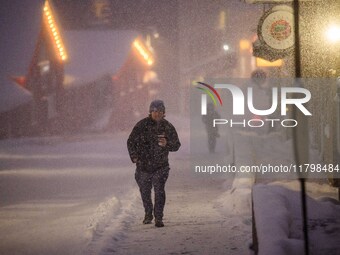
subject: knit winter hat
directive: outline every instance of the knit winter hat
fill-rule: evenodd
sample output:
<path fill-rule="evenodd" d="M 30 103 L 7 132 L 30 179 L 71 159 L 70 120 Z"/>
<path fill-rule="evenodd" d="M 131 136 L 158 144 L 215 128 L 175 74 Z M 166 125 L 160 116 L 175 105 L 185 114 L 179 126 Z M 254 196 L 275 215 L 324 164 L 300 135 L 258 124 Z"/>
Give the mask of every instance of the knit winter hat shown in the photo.
<path fill-rule="evenodd" d="M 155 100 L 153 101 L 152 101 L 150 105 L 149 110 L 150 113 L 154 111 L 156 111 L 165 112 L 165 108 L 164 103 L 162 100 Z"/>

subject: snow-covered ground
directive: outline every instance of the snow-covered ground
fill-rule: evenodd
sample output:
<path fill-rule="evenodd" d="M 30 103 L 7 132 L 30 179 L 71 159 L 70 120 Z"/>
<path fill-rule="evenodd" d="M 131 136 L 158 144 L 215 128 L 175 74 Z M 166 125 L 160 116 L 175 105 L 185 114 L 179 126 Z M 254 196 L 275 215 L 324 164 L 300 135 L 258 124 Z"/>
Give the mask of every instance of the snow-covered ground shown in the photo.
<path fill-rule="evenodd" d="M 0 248 L 0 254 L 82 254 L 87 245 L 122 208 L 122 201 L 131 201 L 137 193 L 135 187 L 130 162 L 126 155 L 127 151 L 123 146 L 125 142 L 125 135 L 119 134 L 115 135 L 106 135 L 70 137 L 29 138 L 6 140 L 0 142 Z"/>
<path fill-rule="evenodd" d="M 177 127 L 182 144 L 181 150 L 170 155 L 171 172 L 167 185 L 167 200 L 164 219 L 165 227 L 160 229 L 150 225 L 141 224 L 144 215 L 141 200 L 134 179 L 134 166 L 130 161 L 126 147 L 127 133 L 41 138 L 25 138 L 0 141 L 0 254 L 152 254 L 251 254 L 248 248 L 252 241 L 251 190 L 255 178 L 237 178 L 221 175 L 198 175 L 192 172 L 190 161 L 190 148 L 188 123 L 179 117 L 169 116 L 169 120 Z M 277 158 L 288 162 L 291 155 L 287 155 L 290 143 L 273 134 L 260 136 L 249 133 L 229 132 L 232 136 L 233 149 L 228 149 L 236 166 L 258 163 L 253 161 Z M 321 195 L 334 196 L 335 192 L 325 184 L 311 183 L 314 198 Z M 255 143 L 262 139 L 269 141 L 266 145 L 259 146 Z M 218 149 L 225 147 L 227 142 L 223 140 L 218 142 Z M 284 185 L 296 186 L 292 180 Z M 274 149 L 280 140 L 280 149 Z"/>

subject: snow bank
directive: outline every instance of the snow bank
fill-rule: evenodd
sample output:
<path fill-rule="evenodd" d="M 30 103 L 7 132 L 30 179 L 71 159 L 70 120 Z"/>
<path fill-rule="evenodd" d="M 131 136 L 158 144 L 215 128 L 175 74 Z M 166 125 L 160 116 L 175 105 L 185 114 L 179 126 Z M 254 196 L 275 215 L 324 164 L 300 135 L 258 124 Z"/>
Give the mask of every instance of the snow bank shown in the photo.
<path fill-rule="evenodd" d="M 112 240 L 117 241 L 122 240 L 125 236 L 126 230 L 136 217 L 135 212 L 137 200 L 139 200 L 139 192 L 137 188 L 132 189 L 130 194 L 117 200 L 116 198 L 112 198 L 99 205 L 95 213 L 91 219 L 87 228 L 88 232 L 92 237 L 86 248 L 82 253 L 85 255 L 100 254 L 102 255 L 111 254 L 114 249 Z"/>
<path fill-rule="evenodd" d="M 92 235 L 97 231 L 103 230 L 103 229 L 113 216 L 118 211 L 119 207 L 119 202 L 117 198 L 116 197 L 112 197 L 106 201 L 99 204 L 94 213 L 90 218 L 87 227 L 88 232 L 92 233 L 90 234 Z"/>
<path fill-rule="evenodd" d="M 286 188 L 275 185 L 266 185 L 260 184 L 253 187 L 254 214 L 255 216 L 256 232 L 258 240 L 258 254 L 274 254 L 279 255 L 290 254 L 304 254 L 303 248 L 304 244 L 303 240 L 300 193 Z M 339 254 L 340 248 L 339 236 L 338 232 L 340 229 L 340 205 L 329 202 L 319 202 L 309 197 L 307 198 L 308 218 L 308 228 L 311 254 Z"/>
<path fill-rule="evenodd" d="M 240 178 L 236 177 L 233 182 L 231 189 L 225 192 L 217 198 L 216 202 L 221 206 L 226 213 L 234 215 L 251 215 L 251 188 L 253 184 L 253 178 Z"/>
<path fill-rule="evenodd" d="M 216 201 L 221 204 L 224 211 L 227 213 L 234 215 L 251 215 L 251 190 L 254 183 L 254 175 L 252 174 L 236 173 L 234 177 L 233 182 L 231 188 L 222 194 Z M 233 154 L 233 162 L 237 169 L 244 165 L 254 165 L 254 153 L 253 155 L 254 148 L 252 148 L 252 139 L 257 135 L 254 133 L 244 132 L 240 131 L 236 132 L 229 130 L 227 134 L 227 145 L 232 153 Z M 228 179 L 225 183 L 226 189 L 229 182 Z"/>
<path fill-rule="evenodd" d="M 337 192 L 338 194 L 337 188 L 333 187 L 332 188 L 329 184 L 323 183 L 319 183 L 307 180 L 306 181 L 305 183 L 306 187 L 306 191 L 308 195 L 315 199 L 320 200 L 338 199 L 337 198 Z M 300 182 L 297 180 L 293 180 L 289 181 L 276 181 L 269 184 L 272 185 L 276 185 L 281 186 L 287 188 L 291 190 L 298 191 L 300 190 Z"/>

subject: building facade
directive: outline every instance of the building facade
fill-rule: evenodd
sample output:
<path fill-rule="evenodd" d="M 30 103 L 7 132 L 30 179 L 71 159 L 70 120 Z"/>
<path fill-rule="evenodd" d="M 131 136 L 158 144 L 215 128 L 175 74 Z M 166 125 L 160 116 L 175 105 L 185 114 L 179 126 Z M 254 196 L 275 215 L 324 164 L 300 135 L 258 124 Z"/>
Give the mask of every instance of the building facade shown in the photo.
<path fill-rule="evenodd" d="M 295 71 L 294 36 L 292 40 L 293 45 L 287 52 L 279 51 L 273 51 L 280 54 L 274 56 L 260 47 L 260 51 L 256 50 L 257 43 L 262 35 L 259 31 L 259 24 L 271 10 L 290 10 L 293 14 L 293 1 L 210 1 L 196 0 L 194 1 L 180 1 L 179 18 L 180 80 L 180 103 L 182 112 L 189 113 L 190 88 L 196 80 L 203 81 L 209 77 L 222 78 L 232 77 L 239 78 L 249 78 L 253 70 L 261 68 L 265 70 L 270 78 L 296 77 Z M 339 77 L 340 42 L 339 37 L 340 19 L 339 21 L 340 2 L 335 0 L 315 1 L 302 1 L 298 2 L 300 7 L 300 37 L 301 73 L 303 78 L 334 78 Z M 310 148 L 318 149 L 322 162 L 335 164 L 339 162 L 340 143 L 339 108 L 339 84 L 334 79 L 326 86 L 311 82 L 306 87 L 312 93 L 312 100 L 307 104 L 313 115 L 308 121 L 309 139 Z M 292 38 L 294 29 L 283 19 L 276 22 L 271 28 L 280 29 L 287 28 L 292 29 L 275 34 L 277 40 L 282 40 L 288 31 Z M 281 43 L 278 47 L 285 47 Z"/>
<path fill-rule="evenodd" d="M 26 117 L 30 119 L 26 124 L 27 134 L 44 135 L 66 132 L 78 132 L 106 119 L 99 129 L 104 130 L 120 130 L 128 127 L 140 117 L 142 111 L 147 112 L 149 100 L 154 94 L 152 88 L 157 85 L 157 79 L 150 79 L 150 72 L 157 76 L 152 70 L 155 59 L 152 49 L 145 41 L 139 32 L 130 30 L 115 30 L 111 28 L 99 27 L 101 14 L 97 18 L 95 23 L 91 28 L 85 29 L 69 30 L 63 29 L 62 24 L 58 18 L 58 10 L 54 5 L 52 0 L 36 2 L 33 9 L 35 13 L 39 13 L 40 21 L 35 24 L 39 29 L 32 33 L 30 41 L 34 41 L 34 49 L 27 48 L 31 56 L 26 67 L 26 71 L 18 71 L 10 78 L 31 93 L 33 99 L 30 112 Z M 105 6 L 105 1 L 97 1 L 96 7 Z M 102 15 L 106 21 L 108 15 Z M 19 69 L 14 66 L 12 70 Z M 28 23 L 21 26 L 29 26 Z"/>

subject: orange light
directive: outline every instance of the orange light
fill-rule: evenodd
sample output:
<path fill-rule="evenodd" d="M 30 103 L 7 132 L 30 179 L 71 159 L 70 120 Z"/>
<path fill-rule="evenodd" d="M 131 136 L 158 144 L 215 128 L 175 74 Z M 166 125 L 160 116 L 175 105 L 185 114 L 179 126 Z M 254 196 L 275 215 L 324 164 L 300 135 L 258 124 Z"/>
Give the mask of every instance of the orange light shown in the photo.
<path fill-rule="evenodd" d="M 151 53 L 147 50 L 137 38 L 133 43 L 133 45 L 137 50 L 141 56 L 142 56 L 145 61 L 149 66 L 153 65 L 154 61 L 154 60 Z"/>
<path fill-rule="evenodd" d="M 271 62 L 263 59 L 261 58 L 256 58 L 256 66 L 259 67 L 279 67 L 283 65 L 283 60 L 281 59 Z"/>
<path fill-rule="evenodd" d="M 249 50 L 251 48 L 251 44 L 249 40 L 243 39 L 241 40 L 240 40 L 239 44 L 240 50 Z"/>
<path fill-rule="evenodd" d="M 51 7 L 48 1 L 48 0 L 44 2 L 46 3 L 45 4 L 43 9 L 44 13 L 44 18 L 47 25 L 53 41 L 54 45 L 55 48 L 59 55 L 59 58 L 63 61 L 65 61 L 67 59 L 67 55 L 65 51 L 65 47 L 64 46 L 60 35 L 58 31 L 56 22 L 52 14 L 53 14 Z"/>

